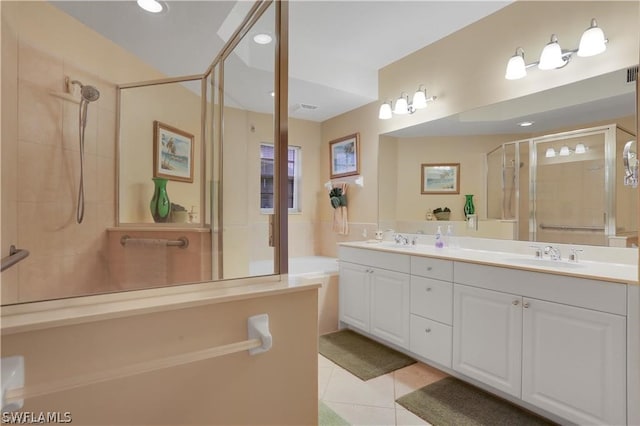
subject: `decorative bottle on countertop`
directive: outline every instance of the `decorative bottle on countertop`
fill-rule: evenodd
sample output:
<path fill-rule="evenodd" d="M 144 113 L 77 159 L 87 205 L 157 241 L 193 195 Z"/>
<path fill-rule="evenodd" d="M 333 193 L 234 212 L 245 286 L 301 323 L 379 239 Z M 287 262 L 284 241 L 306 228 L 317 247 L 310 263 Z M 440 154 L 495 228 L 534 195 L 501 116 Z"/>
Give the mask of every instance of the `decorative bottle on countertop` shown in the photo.
<path fill-rule="evenodd" d="M 450 248 L 454 246 L 454 241 L 452 225 L 447 225 L 447 228 L 445 236 L 445 242 L 444 240 L 445 247 L 449 247 Z"/>
<path fill-rule="evenodd" d="M 467 194 L 469 195 L 465 195 L 465 204 L 463 210 L 465 215 L 465 219 L 467 220 L 469 215 L 473 215 L 475 212 L 475 207 L 473 201 L 473 194 Z"/>
<path fill-rule="evenodd" d="M 441 226 L 438 226 L 437 229 L 435 236 L 435 247 L 438 248 L 443 248 L 444 246 L 444 242 L 443 242 Z"/>

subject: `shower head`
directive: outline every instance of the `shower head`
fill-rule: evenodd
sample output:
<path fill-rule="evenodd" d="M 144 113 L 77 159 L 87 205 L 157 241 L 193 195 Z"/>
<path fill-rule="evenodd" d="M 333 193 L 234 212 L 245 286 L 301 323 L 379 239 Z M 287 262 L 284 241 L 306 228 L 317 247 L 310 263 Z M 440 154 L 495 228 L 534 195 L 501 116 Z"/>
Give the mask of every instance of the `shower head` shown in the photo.
<path fill-rule="evenodd" d="M 81 95 L 83 99 L 87 102 L 92 102 L 98 100 L 100 96 L 98 89 L 93 86 L 87 85 L 83 85 L 79 80 L 73 80 L 70 84 L 76 84 L 80 86 L 81 90 Z"/>
<path fill-rule="evenodd" d="M 88 102 L 92 102 L 98 100 L 100 96 L 100 92 L 93 86 L 88 85 L 86 86 L 81 86 L 81 94 L 84 99 Z"/>

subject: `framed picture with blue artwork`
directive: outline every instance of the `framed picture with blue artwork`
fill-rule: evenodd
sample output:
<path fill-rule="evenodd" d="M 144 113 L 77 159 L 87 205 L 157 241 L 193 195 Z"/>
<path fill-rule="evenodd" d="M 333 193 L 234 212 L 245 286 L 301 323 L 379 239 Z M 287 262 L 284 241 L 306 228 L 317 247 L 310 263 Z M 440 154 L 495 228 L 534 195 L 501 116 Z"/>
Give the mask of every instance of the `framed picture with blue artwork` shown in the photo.
<path fill-rule="evenodd" d="M 430 164 L 421 164 L 421 194 L 459 194 L 460 176 L 460 163 L 434 163 Z"/>
<path fill-rule="evenodd" d="M 154 170 L 153 177 L 158 177 L 172 180 L 192 183 L 194 167 L 193 163 L 194 149 L 194 136 L 184 131 L 158 121 L 154 121 L 153 152 L 153 164 Z"/>
<path fill-rule="evenodd" d="M 360 174 L 359 161 L 359 133 L 355 133 L 341 138 L 330 141 L 330 177 L 331 179 Z"/>

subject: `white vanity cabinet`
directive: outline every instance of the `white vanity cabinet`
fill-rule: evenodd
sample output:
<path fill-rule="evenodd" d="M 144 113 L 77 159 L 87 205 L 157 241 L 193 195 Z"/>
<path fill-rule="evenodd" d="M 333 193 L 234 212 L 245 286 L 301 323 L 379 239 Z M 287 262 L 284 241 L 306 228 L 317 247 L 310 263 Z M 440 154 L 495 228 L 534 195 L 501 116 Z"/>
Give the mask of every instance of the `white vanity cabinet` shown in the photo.
<path fill-rule="evenodd" d="M 520 397 L 521 391 L 522 314 L 521 297 L 516 295 L 457 284 L 454 288 L 453 368 L 457 371 L 516 397 Z"/>
<path fill-rule="evenodd" d="M 403 348 L 409 348 L 409 317 L 410 283 L 409 275 L 410 265 L 409 256 L 390 253 L 384 253 L 368 250 L 341 247 L 339 255 L 340 259 L 339 314 L 340 321 Z"/>
<path fill-rule="evenodd" d="M 598 281 L 461 263 L 455 263 L 453 369 L 568 420 L 580 424 L 626 424 L 626 286 Z"/>
<path fill-rule="evenodd" d="M 451 367 L 452 329 L 453 267 L 453 261 L 412 256 L 411 261 L 410 346 L 411 352 L 444 366 Z"/>

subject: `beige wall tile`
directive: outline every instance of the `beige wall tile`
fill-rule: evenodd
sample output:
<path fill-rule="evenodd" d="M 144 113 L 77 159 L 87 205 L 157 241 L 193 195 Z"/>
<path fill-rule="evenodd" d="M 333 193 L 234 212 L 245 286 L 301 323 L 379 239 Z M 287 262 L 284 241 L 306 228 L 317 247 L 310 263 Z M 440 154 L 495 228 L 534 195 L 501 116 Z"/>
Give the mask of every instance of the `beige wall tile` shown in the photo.
<path fill-rule="evenodd" d="M 47 255 L 41 256 L 36 251 L 31 256 L 18 265 L 18 272 L 20 277 L 19 294 L 19 302 L 25 302 L 50 299 L 68 296 L 65 278 L 64 265 L 64 256 Z"/>
<path fill-rule="evenodd" d="M 44 144 L 59 146 L 62 135 L 62 100 L 51 95 L 46 89 L 42 89 L 25 82 L 20 82 L 18 96 L 18 135 L 20 140 Z"/>
<path fill-rule="evenodd" d="M 53 56 L 38 48 L 23 42 L 19 43 L 19 72 L 21 80 L 27 81 L 44 89 L 63 93 L 65 89 L 62 60 Z"/>
<path fill-rule="evenodd" d="M 98 120 L 97 143 L 97 154 L 102 157 L 112 158 L 116 158 L 116 116 L 114 111 L 101 107 L 97 110 Z"/>

